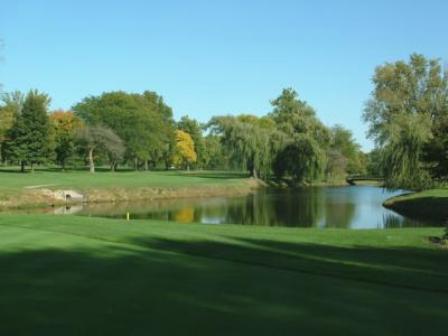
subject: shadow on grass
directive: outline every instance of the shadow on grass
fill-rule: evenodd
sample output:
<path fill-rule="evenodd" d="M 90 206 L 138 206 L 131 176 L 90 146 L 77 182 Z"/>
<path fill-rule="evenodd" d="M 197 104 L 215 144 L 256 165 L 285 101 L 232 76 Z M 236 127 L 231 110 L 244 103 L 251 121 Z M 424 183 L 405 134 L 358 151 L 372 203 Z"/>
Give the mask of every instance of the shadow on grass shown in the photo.
<path fill-rule="evenodd" d="M 4 253 L 0 255 L 0 267 L 2 274 L 0 281 L 0 334 L 43 334 L 47 335 L 90 334 L 122 335 L 127 334 L 262 335 L 333 334 L 350 335 L 363 334 L 420 335 L 430 330 L 432 334 L 446 331 L 448 293 L 447 288 L 447 254 L 442 251 L 403 248 L 381 249 L 363 247 L 349 248 L 308 244 L 293 244 L 262 240 L 245 239 L 230 243 L 138 238 L 130 240 L 128 244 L 103 243 L 96 248 L 71 250 L 52 249 Z"/>
<path fill-rule="evenodd" d="M 168 250 L 190 255 L 265 267 L 273 269 L 346 279 L 395 287 L 444 293 L 448 295 L 448 264 L 448 251 L 400 247 L 387 249 L 358 246 L 353 248 L 331 246 L 316 244 L 299 244 L 265 240 L 232 238 L 239 242 L 239 243 L 197 242 L 190 242 L 162 239 L 155 239 L 146 240 L 142 238 L 134 241 L 133 243 L 155 249 Z"/>

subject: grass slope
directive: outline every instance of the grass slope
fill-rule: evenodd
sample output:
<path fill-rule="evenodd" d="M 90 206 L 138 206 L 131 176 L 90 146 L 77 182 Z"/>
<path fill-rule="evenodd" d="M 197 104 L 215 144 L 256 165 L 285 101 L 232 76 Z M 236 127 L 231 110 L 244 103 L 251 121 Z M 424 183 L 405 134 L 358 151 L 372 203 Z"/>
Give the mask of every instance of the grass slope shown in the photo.
<path fill-rule="evenodd" d="M 211 185 L 225 185 L 239 183 L 248 176 L 240 173 L 206 171 L 190 172 L 192 173 L 173 171 L 161 171 L 139 172 L 134 171 L 112 172 L 98 172 L 93 174 L 83 171 L 70 171 L 66 172 L 42 170 L 37 170 L 33 173 L 22 173 L 15 171 L 0 169 L 0 184 L 2 193 L 13 192 L 21 192 L 25 187 L 42 186 L 46 186 L 50 188 L 74 188 L 80 190 L 99 189 L 122 188 L 161 187 L 168 187 L 172 188 Z"/>
<path fill-rule="evenodd" d="M 246 174 L 235 172 L 197 171 L 193 172 L 163 171 L 138 172 L 132 171 L 114 172 L 100 172 L 93 174 L 83 171 L 72 171 L 66 172 L 42 170 L 24 174 L 13 170 L 0 170 L 0 208 L 19 208 L 42 207 L 58 203 L 64 203 L 64 201 L 55 197 L 52 191 L 63 190 L 73 190 L 84 195 L 89 202 L 111 202 L 188 197 L 208 196 L 232 194 L 246 194 L 260 185 L 259 181 L 248 178 Z"/>
<path fill-rule="evenodd" d="M 150 221 L 124 221 L 79 217 L 0 215 L 0 320 L 0 334 L 40 334 L 44 335 L 97 334 L 120 334 L 145 335 L 152 334 L 257 335 L 316 334 L 413 335 L 442 333 L 446 331 L 448 292 L 448 251 L 431 247 L 425 237 L 440 234 L 440 229 L 415 229 L 356 231 L 227 226 L 184 225 Z"/>
<path fill-rule="evenodd" d="M 384 206 L 393 210 L 405 216 L 413 218 L 443 222 L 448 222 L 448 188 L 443 189 L 433 189 L 415 193 L 412 193 L 395 197 L 388 199 L 384 204 Z"/>

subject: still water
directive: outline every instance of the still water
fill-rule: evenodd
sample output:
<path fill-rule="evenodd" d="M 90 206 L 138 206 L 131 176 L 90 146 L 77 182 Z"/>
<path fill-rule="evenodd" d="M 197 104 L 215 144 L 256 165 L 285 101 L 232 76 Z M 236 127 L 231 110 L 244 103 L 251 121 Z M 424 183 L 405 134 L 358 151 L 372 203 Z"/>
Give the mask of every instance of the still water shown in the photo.
<path fill-rule="evenodd" d="M 185 199 L 124 203 L 87 205 L 69 208 L 55 209 L 60 213 L 73 213 L 79 215 L 118 218 L 125 218 L 128 211 L 131 219 L 155 219 L 173 221 L 181 223 L 228 224 L 298 227 L 345 228 L 355 229 L 430 226 L 435 224 L 411 220 L 384 208 L 382 204 L 385 199 L 404 192 L 400 191 L 391 192 L 378 187 L 364 186 L 350 186 L 346 187 L 325 187 L 307 188 L 296 190 L 264 190 L 242 197 L 224 197 Z"/>

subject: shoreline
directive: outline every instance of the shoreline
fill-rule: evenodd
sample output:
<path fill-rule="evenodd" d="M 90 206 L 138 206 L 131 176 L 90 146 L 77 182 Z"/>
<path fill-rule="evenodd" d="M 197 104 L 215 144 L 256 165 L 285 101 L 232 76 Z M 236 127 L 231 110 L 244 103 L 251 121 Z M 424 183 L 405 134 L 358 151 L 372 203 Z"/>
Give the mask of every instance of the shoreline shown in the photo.
<path fill-rule="evenodd" d="M 101 188 L 78 190 L 73 188 L 55 189 L 51 189 L 42 187 L 36 188 L 26 188 L 18 193 L 0 201 L 0 211 L 19 209 L 31 209 L 43 207 L 52 207 L 70 205 L 109 203 L 141 201 L 145 201 L 205 197 L 234 196 L 242 196 L 247 195 L 259 189 L 268 187 L 262 180 L 246 179 L 238 183 L 227 185 L 208 185 L 180 187 L 150 187 L 128 188 L 119 187 L 115 188 Z"/>
<path fill-rule="evenodd" d="M 417 192 L 407 193 L 389 198 L 382 204 L 386 208 L 392 210 L 406 217 L 429 221 L 432 221 L 440 223 L 448 223 L 448 188 L 442 188 L 438 189 L 433 189 Z"/>

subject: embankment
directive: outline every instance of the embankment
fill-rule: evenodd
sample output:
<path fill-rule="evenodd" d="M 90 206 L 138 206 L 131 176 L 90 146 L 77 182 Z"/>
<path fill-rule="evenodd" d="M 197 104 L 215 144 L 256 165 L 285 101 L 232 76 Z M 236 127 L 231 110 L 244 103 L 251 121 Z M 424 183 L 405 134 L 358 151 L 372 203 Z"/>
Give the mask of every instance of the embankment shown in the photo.
<path fill-rule="evenodd" d="M 116 188 L 76 190 L 78 189 L 50 189 L 45 187 L 30 189 L 26 189 L 22 192 L 5 198 L 0 201 L 0 209 L 17 208 L 31 208 L 36 207 L 62 205 L 67 204 L 113 202 L 122 202 L 165 199 L 197 197 L 235 196 L 248 194 L 265 185 L 261 182 L 253 179 L 248 179 L 237 184 L 231 185 L 207 185 L 183 187 L 146 187 L 127 189 L 122 187 Z"/>
<path fill-rule="evenodd" d="M 406 217 L 429 221 L 445 223 L 448 219 L 448 188 L 442 189 L 433 189 L 420 192 L 406 194 L 390 198 L 384 202 L 384 206 Z"/>

